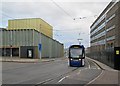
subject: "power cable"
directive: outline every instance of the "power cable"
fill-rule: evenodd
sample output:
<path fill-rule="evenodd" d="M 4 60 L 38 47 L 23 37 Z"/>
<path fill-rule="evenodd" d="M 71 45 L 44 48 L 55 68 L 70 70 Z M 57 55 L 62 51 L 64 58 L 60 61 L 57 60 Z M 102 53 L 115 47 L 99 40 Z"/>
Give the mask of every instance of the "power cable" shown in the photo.
<path fill-rule="evenodd" d="M 64 10 L 66 9 L 64 9 L 55 2 L 56 1 L 51 0 L 53 3 L 54 4 L 60 9 L 67 15 L 71 18 L 74 19 L 69 13 Z"/>

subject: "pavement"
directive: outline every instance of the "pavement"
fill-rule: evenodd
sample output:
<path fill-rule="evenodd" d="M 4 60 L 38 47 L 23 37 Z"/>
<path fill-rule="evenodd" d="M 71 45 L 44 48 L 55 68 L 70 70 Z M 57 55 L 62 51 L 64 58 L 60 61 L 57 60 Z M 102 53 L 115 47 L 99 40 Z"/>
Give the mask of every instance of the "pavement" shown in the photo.
<path fill-rule="evenodd" d="M 118 71 L 114 69 L 98 61 L 87 57 L 86 58 L 93 61 L 103 70 L 114 71 Z"/>
<path fill-rule="evenodd" d="M 119 83 L 120 79 L 120 71 L 118 70 L 116 70 L 98 61 L 87 57 L 87 59 L 89 59 L 93 61 L 98 65 L 99 65 L 99 66 L 102 70 L 101 74 L 97 77 L 88 83 L 87 85 L 96 84 L 101 84 L 103 85 L 106 84 L 104 85 L 108 84 L 112 86 L 112 85 L 115 86 L 120 86 L 120 81 Z"/>
<path fill-rule="evenodd" d="M 49 58 L 37 59 L 31 59 L 25 58 L 13 57 L 14 58 L 8 57 L 0 57 L 0 62 L 12 62 L 25 63 L 32 63 L 41 62 L 45 62 L 54 61 L 56 59 L 51 58 L 47 59 Z"/>

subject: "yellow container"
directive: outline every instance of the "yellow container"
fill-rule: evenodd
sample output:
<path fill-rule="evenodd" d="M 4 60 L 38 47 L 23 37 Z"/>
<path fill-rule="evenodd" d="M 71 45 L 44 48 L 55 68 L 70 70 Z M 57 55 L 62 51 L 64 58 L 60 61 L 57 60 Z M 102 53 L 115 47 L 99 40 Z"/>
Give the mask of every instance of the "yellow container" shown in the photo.
<path fill-rule="evenodd" d="M 8 20 L 8 28 L 9 30 L 22 29 L 34 29 L 38 31 L 51 38 L 53 38 L 53 27 L 46 22 L 40 18 L 28 18 L 26 19 L 20 19 Z"/>

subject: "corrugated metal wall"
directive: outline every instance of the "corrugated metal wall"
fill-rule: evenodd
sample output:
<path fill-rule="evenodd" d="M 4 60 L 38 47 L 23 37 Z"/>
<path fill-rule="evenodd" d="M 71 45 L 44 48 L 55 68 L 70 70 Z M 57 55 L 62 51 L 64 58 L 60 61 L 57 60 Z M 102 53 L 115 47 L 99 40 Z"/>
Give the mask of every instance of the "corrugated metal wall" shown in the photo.
<path fill-rule="evenodd" d="M 19 30 L 21 29 L 17 30 L 8 30 L 0 31 L 0 33 L 3 33 L 2 37 L 2 41 L 3 43 L 1 47 L 10 47 L 12 44 L 12 47 L 17 47 L 19 48 L 21 46 L 26 46 L 24 47 L 29 46 L 36 46 L 36 48 L 34 50 L 35 54 L 39 54 L 34 56 L 39 56 L 37 57 L 35 58 L 39 58 L 40 52 L 41 52 L 42 57 L 50 57 L 48 58 L 57 57 L 62 57 L 63 55 L 63 49 L 64 51 L 63 46 L 64 45 L 58 42 L 59 41 L 54 40 L 49 37 L 44 35 L 45 34 L 42 34 L 39 32 L 35 30 L 27 29 L 22 30 L 24 29 Z M 42 51 L 39 51 L 38 46 L 38 44 L 41 44 L 42 46 Z"/>
<path fill-rule="evenodd" d="M 62 57 L 63 55 L 63 44 L 59 43 L 59 42 L 48 37 L 42 34 L 41 34 L 42 48 L 42 57 L 50 57 L 48 58 L 57 57 Z"/>
<path fill-rule="evenodd" d="M 2 46 L 3 45 L 2 36 L 3 33 L 1 29 L 0 32 L 0 46 Z M 2 56 L 2 49 L 0 49 L 0 56 Z"/>
<path fill-rule="evenodd" d="M 17 47 L 18 45 L 18 47 L 21 46 L 32 46 L 33 44 L 33 30 L 5 30 L 1 32 L 3 33 L 2 38 L 3 43 L 2 46 L 10 47 L 10 45 Z"/>

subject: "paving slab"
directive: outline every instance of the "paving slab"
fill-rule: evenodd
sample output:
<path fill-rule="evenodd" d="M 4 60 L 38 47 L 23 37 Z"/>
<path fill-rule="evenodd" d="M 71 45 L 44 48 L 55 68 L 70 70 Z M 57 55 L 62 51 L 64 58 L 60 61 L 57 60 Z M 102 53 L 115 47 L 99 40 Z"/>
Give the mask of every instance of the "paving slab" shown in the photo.
<path fill-rule="evenodd" d="M 118 70 L 116 70 L 98 61 L 87 57 L 87 59 L 89 59 L 93 61 L 98 64 L 101 68 L 102 70 L 101 74 L 90 82 L 89 81 L 88 86 L 92 84 L 97 84 L 108 85 L 106 84 L 110 85 L 109 84 L 114 86 L 115 85 L 120 86 L 120 82 L 119 84 L 120 80 L 120 71 Z"/>

